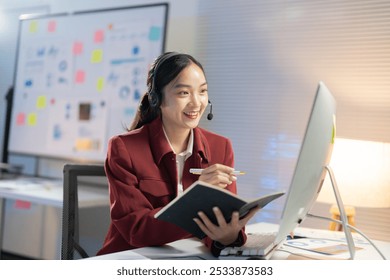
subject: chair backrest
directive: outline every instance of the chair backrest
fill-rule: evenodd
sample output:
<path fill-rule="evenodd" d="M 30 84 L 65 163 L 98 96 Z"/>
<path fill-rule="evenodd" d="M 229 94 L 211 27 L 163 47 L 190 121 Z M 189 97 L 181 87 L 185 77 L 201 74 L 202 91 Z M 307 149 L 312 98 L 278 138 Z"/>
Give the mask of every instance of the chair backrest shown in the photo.
<path fill-rule="evenodd" d="M 91 177 L 102 176 L 106 176 L 103 165 L 89 164 L 65 164 L 63 170 L 63 202 L 62 225 L 62 236 L 61 259 L 65 260 L 74 259 L 74 251 L 77 251 L 82 258 L 88 257 L 87 252 L 79 245 L 79 212 L 78 197 L 79 177 L 86 176 Z"/>

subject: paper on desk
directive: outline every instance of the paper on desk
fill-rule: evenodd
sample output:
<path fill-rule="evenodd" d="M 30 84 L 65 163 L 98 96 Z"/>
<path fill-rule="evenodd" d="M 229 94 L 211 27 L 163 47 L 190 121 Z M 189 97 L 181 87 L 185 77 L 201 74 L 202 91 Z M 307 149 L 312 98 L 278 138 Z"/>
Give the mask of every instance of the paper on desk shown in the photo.
<path fill-rule="evenodd" d="M 84 260 L 148 260 L 149 258 L 135 252 L 133 251 L 135 250 L 126 250 L 128 251 L 123 251 L 115 253 L 97 256 L 83 259 Z"/>
<path fill-rule="evenodd" d="M 150 247 L 145 247 L 133 250 L 138 253 L 151 259 L 215 259 L 201 241 L 195 238 L 189 238 L 175 241 L 162 246 Z"/>
<path fill-rule="evenodd" d="M 349 250 L 347 244 L 332 240 L 312 238 L 301 238 L 296 240 L 292 239 L 285 242 L 284 245 L 290 247 L 308 251 L 315 253 L 326 255 L 338 255 L 342 254 L 347 253 L 349 254 Z M 363 249 L 359 247 L 355 247 L 356 250 Z"/>

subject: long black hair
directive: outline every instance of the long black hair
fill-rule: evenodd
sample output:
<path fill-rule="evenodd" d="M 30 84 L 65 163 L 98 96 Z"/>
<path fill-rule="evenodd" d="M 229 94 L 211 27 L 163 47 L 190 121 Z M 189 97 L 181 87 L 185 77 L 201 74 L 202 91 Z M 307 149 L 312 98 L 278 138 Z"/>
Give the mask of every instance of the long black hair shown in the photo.
<path fill-rule="evenodd" d="M 195 58 L 188 54 L 173 52 L 168 52 L 159 56 L 154 62 L 148 73 L 147 82 L 147 91 L 141 99 L 137 112 L 131 125 L 127 130 L 130 131 L 138 128 L 152 121 L 161 115 L 160 104 L 161 106 L 163 92 L 163 88 L 178 76 L 182 70 L 194 63 L 204 71 L 202 66 Z"/>

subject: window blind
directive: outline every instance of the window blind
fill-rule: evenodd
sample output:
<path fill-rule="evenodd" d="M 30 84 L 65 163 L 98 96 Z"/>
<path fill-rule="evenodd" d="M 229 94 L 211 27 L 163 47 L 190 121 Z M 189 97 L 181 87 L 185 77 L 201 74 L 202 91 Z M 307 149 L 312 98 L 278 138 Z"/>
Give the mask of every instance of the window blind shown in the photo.
<path fill-rule="evenodd" d="M 202 120 L 202 126 L 228 137 L 232 140 L 235 151 L 237 169 L 247 171 L 247 175 L 238 178 L 239 193 L 245 197 L 253 197 L 276 190 L 287 189 L 291 179 L 318 82 L 323 80 L 337 100 L 337 137 L 390 142 L 390 1 L 367 1 L 357 0 L 301 1 L 216 0 L 212 1 L 200 0 L 196 39 L 196 56 L 204 65 L 209 86 L 209 97 L 213 104 L 214 119 L 210 122 Z M 260 213 L 258 220 L 272 221 L 279 216 L 283 199 L 273 203 Z"/>

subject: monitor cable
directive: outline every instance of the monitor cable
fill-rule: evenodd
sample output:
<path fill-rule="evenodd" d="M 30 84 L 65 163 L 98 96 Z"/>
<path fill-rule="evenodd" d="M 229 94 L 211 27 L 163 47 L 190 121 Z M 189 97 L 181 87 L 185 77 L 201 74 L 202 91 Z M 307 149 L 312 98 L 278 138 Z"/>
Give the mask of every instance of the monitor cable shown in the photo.
<path fill-rule="evenodd" d="M 360 230 L 353 226 L 347 223 L 346 226 L 360 234 L 363 238 L 367 240 L 373 247 L 384 260 L 387 260 L 383 253 L 379 250 L 379 249 L 371 240 L 371 239 Z M 320 216 L 308 213 L 307 216 L 308 217 L 316 218 L 326 220 L 337 223 L 342 225 L 343 224 L 342 221 L 333 219 L 332 218 Z"/>

